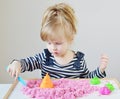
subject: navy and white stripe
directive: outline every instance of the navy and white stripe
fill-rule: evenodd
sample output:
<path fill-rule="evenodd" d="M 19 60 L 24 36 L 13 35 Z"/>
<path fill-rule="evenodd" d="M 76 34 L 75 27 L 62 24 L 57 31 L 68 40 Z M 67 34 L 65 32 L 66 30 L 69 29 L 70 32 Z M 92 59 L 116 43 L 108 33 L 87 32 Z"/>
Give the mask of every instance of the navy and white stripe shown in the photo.
<path fill-rule="evenodd" d="M 87 67 L 84 59 L 84 54 L 80 52 L 76 52 L 79 53 L 77 57 L 77 55 L 76 53 L 76 57 L 74 57 L 72 61 L 66 65 L 62 66 L 56 62 L 53 56 L 48 52 L 46 54 L 46 50 L 48 51 L 46 48 L 43 52 L 36 55 L 32 57 L 29 57 L 25 59 L 22 59 L 20 60 L 22 69 L 21 72 L 30 71 L 32 71 L 36 69 L 40 69 L 42 73 L 42 77 L 44 77 L 46 73 L 49 73 L 50 76 L 54 78 L 92 78 L 96 76 L 100 78 L 102 78 L 106 76 L 105 72 L 103 73 L 100 72 L 99 68 L 95 69 L 94 71 L 90 72 Z"/>

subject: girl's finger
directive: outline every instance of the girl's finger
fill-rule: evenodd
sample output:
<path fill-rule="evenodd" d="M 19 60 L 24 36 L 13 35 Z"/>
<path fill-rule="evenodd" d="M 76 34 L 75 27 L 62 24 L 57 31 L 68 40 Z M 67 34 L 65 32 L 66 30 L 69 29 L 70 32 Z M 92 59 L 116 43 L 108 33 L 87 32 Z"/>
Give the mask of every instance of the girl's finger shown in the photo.
<path fill-rule="evenodd" d="M 19 71 L 16 71 L 16 75 L 15 79 L 16 81 L 19 75 Z"/>
<path fill-rule="evenodd" d="M 16 75 L 16 71 L 14 69 L 12 72 L 12 77 L 15 77 Z"/>
<path fill-rule="evenodd" d="M 107 55 L 101 55 L 101 59 L 109 59 Z"/>

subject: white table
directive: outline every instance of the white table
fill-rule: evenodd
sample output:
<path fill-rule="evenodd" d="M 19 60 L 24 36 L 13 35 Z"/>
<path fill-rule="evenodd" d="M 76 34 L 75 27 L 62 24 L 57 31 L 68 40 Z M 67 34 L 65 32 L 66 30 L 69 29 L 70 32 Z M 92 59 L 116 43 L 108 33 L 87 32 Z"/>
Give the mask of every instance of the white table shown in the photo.
<path fill-rule="evenodd" d="M 11 86 L 13 84 L 0 84 L 0 99 L 3 99 L 4 96 Z"/>
<path fill-rule="evenodd" d="M 102 99 L 100 98 L 105 99 L 115 99 L 113 98 L 118 99 L 120 98 L 120 84 L 117 80 L 116 82 L 116 79 L 109 79 L 105 81 L 103 79 L 102 81 L 103 83 L 102 84 L 106 83 L 106 81 L 108 81 L 113 84 L 114 84 L 115 89 L 116 90 L 111 93 L 113 94 L 101 96 L 98 96 L 98 94 L 94 94 L 94 93 L 89 95 L 85 97 L 77 98 L 78 99 L 92 99 L 96 98 L 97 99 Z M 20 90 L 21 86 L 22 87 L 21 83 L 18 82 L 16 86 L 13 91 L 14 92 L 10 95 L 9 99 L 16 99 L 17 96 L 17 99 L 34 99 L 32 98 L 28 98 L 27 96 L 23 95 L 23 94 Z M 0 84 L 0 99 L 8 99 L 6 98 L 2 98 L 5 96 L 9 89 L 11 89 L 11 85 L 12 87 L 15 83 L 11 84 Z"/>

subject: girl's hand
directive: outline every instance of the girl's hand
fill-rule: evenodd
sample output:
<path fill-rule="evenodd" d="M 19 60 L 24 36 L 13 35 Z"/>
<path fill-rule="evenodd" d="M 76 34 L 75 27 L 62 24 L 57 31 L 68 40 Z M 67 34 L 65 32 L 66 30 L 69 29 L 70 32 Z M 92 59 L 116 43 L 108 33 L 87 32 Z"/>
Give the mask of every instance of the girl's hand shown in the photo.
<path fill-rule="evenodd" d="M 108 61 L 109 59 L 107 55 L 103 54 L 101 57 L 101 58 L 100 71 L 103 73 L 105 70 L 108 64 Z"/>
<path fill-rule="evenodd" d="M 8 66 L 7 71 L 10 75 L 10 76 L 15 77 L 15 79 L 16 81 L 21 71 L 21 65 L 19 61 L 14 61 Z"/>

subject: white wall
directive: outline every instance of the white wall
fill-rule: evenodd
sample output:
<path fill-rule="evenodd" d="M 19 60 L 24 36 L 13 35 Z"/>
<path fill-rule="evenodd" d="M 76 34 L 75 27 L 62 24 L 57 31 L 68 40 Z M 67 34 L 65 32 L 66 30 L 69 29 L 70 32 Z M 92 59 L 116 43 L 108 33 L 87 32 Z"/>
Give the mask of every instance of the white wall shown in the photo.
<path fill-rule="evenodd" d="M 112 77 L 116 78 L 120 81 L 120 75 L 119 68 L 120 64 L 119 60 L 120 56 L 120 44 L 119 46 L 120 38 L 120 11 L 119 13 L 120 5 L 119 7 L 120 1 L 118 0 L 0 0 L 0 83 L 10 83 L 14 80 L 6 72 L 5 67 L 9 64 L 12 59 L 17 58 L 24 58 L 28 56 L 34 55 L 34 54 L 39 52 L 43 50 L 45 47 L 44 43 L 39 39 L 40 24 L 43 13 L 47 7 L 56 3 L 61 2 L 66 2 L 70 4 L 74 9 L 76 11 L 76 15 L 78 19 L 78 33 L 76 37 L 76 39 L 73 45 L 74 50 L 79 50 L 85 53 L 86 55 L 86 61 L 89 69 L 92 70 L 98 66 L 99 66 L 100 56 L 102 53 L 106 53 L 109 57 L 110 58 L 108 67 L 106 71 L 107 73 L 107 77 Z M 40 71 L 36 71 L 29 73 L 25 73 L 21 75 L 24 78 L 35 78 L 40 77 Z"/>

